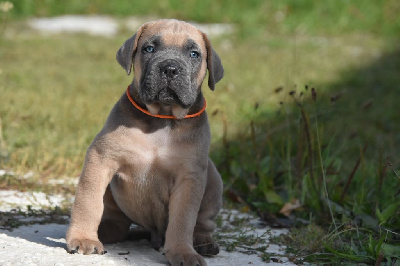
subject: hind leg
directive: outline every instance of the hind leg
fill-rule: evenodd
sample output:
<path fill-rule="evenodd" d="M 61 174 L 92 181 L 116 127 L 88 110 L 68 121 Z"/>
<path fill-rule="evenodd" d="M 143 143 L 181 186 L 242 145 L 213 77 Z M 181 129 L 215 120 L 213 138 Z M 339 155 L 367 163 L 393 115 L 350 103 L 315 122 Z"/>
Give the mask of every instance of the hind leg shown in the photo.
<path fill-rule="evenodd" d="M 216 224 L 214 221 L 222 205 L 222 187 L 223 187 L 221 178 L 213 162 L 209 159 L 208 165 L 208 169 L 207 184 L 198 215 L 195 228 L 194 229 L 193 245 L 195 249 L 199 254 L 204 255 L 215 255 L 219 253 L 219 248 L 218 244 L 214 241 L 212 237 L 212 233 L 216 228 Z"/>
<path fill-rule="evenodd" d="M 120 209 L 117 205 L 113 197 L 109 186 L 108 186 L 104 195 L 104 210 L 102 218 L 98 230 L 98 234 L 99 240 L 103 243 L 113 243 L 125 240 L 128 236 L 131 223 L 131 221 Z"/>

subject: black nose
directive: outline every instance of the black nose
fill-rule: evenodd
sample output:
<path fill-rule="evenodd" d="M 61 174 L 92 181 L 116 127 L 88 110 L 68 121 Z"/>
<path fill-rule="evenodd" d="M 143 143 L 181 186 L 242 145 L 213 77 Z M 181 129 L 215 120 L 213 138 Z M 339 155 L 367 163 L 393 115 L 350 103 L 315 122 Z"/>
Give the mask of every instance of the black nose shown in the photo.
<path fill-rule="evenodd" d="M 166 77 L 170 79 L 174 79 L 178 74 L 179 73 L 178 68 L 173 65 L 167 65 L 163 67 L 162 72 Z"/>

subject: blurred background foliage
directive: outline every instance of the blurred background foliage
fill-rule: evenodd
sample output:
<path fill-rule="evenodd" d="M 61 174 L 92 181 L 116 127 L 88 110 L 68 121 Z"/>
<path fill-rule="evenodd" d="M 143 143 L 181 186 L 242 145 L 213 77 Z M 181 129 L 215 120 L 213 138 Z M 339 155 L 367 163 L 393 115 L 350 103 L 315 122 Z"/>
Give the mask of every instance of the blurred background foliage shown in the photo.
<path fill-rule="evenodd" d="M 351 1 L 345 0 L 329 1 L 325 2 L 320 0 L 283 0 L 279 1 L 253 0 L 246 1 L 234 0 L 206 0 L 202 1 L 190 0 L 186 1 L 176 0 L 135 1 L 125 0 L 110 1 L 104 0 L 87 1 L 77 0 L 71 0 L 66 3 L 59 0 L 18 0 L 13 1 L 15 8 L 13 17 L 21 17 L 36 16 L 41 17 L 68 14 L 105 14 L 119 16 L 136 16 L 151 15 L 159 17 L 189 20 L 206 23 L 234 23 L 241 29 L 243 34 L 260 34 L 266 30 L 274 32 L 292 32 L 301 27 L 314 33 L 335 34 L 354 31 L 363 31 L 380 35 L 398 35 L 400 24 L 398 0 L 381 0 L 366 2 L 362 0 L 355 0 Z"/>

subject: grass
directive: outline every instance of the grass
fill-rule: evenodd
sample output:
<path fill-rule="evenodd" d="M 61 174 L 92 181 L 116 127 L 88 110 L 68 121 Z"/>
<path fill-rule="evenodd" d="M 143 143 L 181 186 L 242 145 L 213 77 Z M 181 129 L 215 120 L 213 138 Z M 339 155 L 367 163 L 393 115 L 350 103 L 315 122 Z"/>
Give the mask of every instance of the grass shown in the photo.
<path fill-rule="evenodd" d="M 36 175 L 33 180 L 14 180 L 7 175 L 0 178 L 0 187 L 49 191 L 53 190 L 74 191 L 71 187 L 56 188 L 46 184 L 51 179 L 79 175 L 86 149 L 103 124 L 110 110 L 131 80 L 115 61 L 115 52 L 132 33 L 123 28 L 115 38 L 103 38 L 76 34 L 40 35 L 27 28 L 23 18 L 34 15 L 49 16 L 68 13 L 94 14 L 99 13 L 118 15 L 122 19 L 127 15 L 154 15 L 200 21 L 235 23 L 238 32 L 225 38 L 214 38 L 213 43 L 224 63 L 226 74 L 214 93 L 205 88 L 213 136 L 211 155 L 223 177 L 227 199 L 249 207 L 272 225 L 293 227 L 290 235 L 275 240 L 288 245 L 288 252 L 300 261 L 321 262 L 335 264 L 349 262 L 384 265 L 394 265 L 398 259 L 400 216 L 400 179 L 396 172 L 400 164 L 398 150 L 400 146 L 398 100 L 400 96 L 400 53 L 398 42 L 400 4 L 395 1 L 362 1 L 323 3 L 316 1 L 268 1 L 228 2 L 189 1 L 149 2 L 141 2 L 133 6 L 122 0 L 117 4 L 99 0 L 96 5 L 81 1 L 72 1 L 67 5 L 47 4 L 53 1 L 21 1 L 14 2 L 15 8 L 0 40 L 0 166 L 22 174 L 33 170 Z M 301 204 L 286 216 L 280 213 L 281 208 L 298 200 Z"/>
<path fill-rule="evenodd" d="M 354 0 L 350 2 L 343 0 L 338 0 L 331 3 L 322 3 L 317 0 L 305 0 L 301 1 L 293 0 L 272 1 L 254 0 L 249 1 L 231 0 L 222 0 L 218 1 L 206 0 L 202 1 L 190 0 L 186 1 L 176 0 L 165 1 L 161 0 L 147 1 L 140 1 L 120 0 L 116 3 L 105 0 L 90 1 L 86 0 L 71 0 L 65 5 L 56 0 L 19 0 L 14 2 L 15 8 L 14 17 L 39 16 L 50 16 L 66 14 L 108 14 L 120 16 L 144 15 L 149 14 L 161 17 L 171 17 L 186 20 L 193 20 L 201 22 L 225 22 L 238 24 L 244 36 L 255 36 L 267 32 L 292 32 L 297 30 L 315 33 L 340 33 L 358 30 L 393 36 L 397 36 L 400 25 L 400 19 L 398 15 L 400 8 L 397 0 L 373 1 L 367 4 L 362 0 Z"/>

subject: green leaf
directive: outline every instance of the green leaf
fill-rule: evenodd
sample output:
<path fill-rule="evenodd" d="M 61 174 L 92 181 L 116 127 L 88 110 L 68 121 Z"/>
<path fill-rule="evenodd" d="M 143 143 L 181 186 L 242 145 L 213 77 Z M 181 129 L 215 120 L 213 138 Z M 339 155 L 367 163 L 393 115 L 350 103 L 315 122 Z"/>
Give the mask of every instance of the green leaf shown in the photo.
<path fill-rule="evenodd" d="M 384 241 L 384 239 L 387 237 L 384 235 L 382 235 L 379 240 L 376 246 L 375 247 L 375 256 L 378 257 L 380 252 L 381 252 L 381 247 Z"/>
<path fill-rule="evenodd" d="M 390 257 L 400 259 L 400 246 L 391 245 L 389 244 L 383 243 L 380 251 L 384 253 L 386 257 Z"/>
<path fill-rule="evenodd" d="M 366 262 L 372 260 L 373 260 L 373 258 L 368 256 L 364 256 L 354 255 L 342 253 L 332 248 L 324 243 L 324 246 L 326 250 L 341 258 L 353 261 L 360 262 Z"/>
<path fill-rule="evenodd" d="M 266 200 L 270 203 L 272 203 L 283 204 L 283 200 L 282 199 L 275 191 L 271 190 L 268 190 L 264 191 L 264 196 L 265 194 Z"/>
<path fill-rule="evenodd" d="M 353 240 L 353 238 L 351 238 L 351 248 L 356 255 L 365 255 L 365 252 L 360 252 L 356 245 L 355 244 Z"/>
<path fill-rule="evenodd" d="M 379 211 L 379 209 L 376 209 L 376 215 L 380 222 L 380 223 L 384 224 L 385 223 L 393 216 L 394 216 L 400 204 L 400 202 L 397 202 L 390 205 L 382 212 Z"/>
<path fill-rule="evenodd" d="M 368 244 L 367 251 L 370 255 L 375 256 L 373 240 L 372 235 L 369 235 L 369 239 Z"/>

